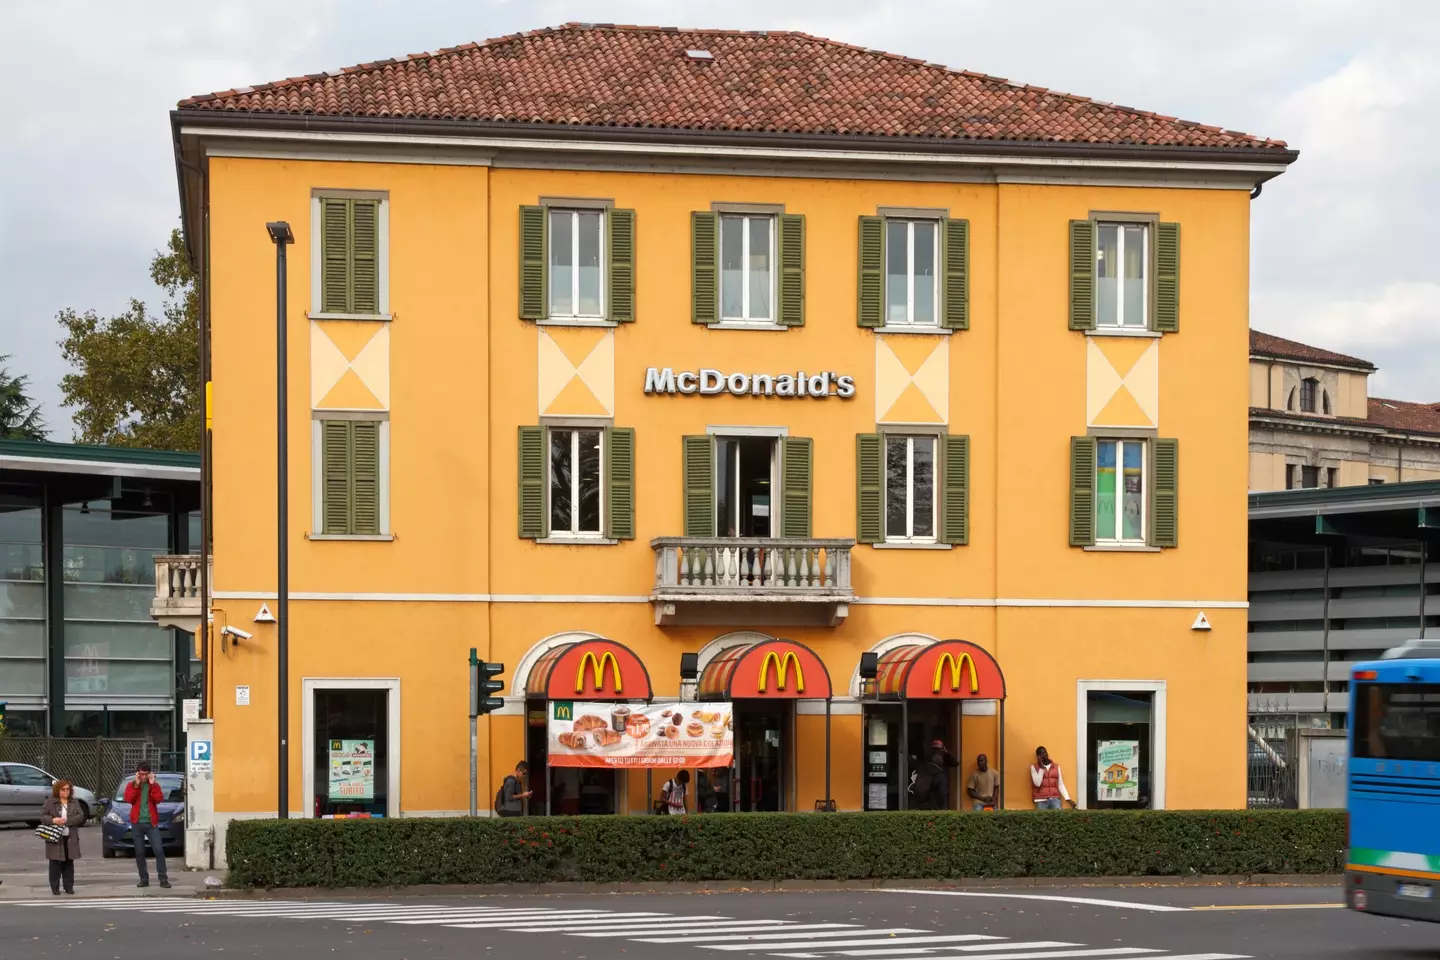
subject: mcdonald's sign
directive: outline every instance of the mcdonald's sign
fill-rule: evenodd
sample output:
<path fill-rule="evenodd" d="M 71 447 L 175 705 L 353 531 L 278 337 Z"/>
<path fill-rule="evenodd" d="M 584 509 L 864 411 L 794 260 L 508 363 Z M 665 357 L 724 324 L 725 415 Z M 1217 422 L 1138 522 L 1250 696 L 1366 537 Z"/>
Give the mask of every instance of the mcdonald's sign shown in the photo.
<path fill-rule="evenodd" d="M 787 651 L 782 655 L 773 650 L 766 654 L 759 672 L 757 692 L 764 695 L 768 689 L 767 679 L 773 666 L 777 682 L 777 690 L 785 691 L 791 667 L 793 666 L 796 678 L 796 691 L 802 694 L 805 690 L 804 674 L 797 655 L 793 650 Z"/>
<path fill-rule="evenodd" d="M 608 650 L 598 655 L 592 650 L 585 653 L 578 665 L 575 682 L 575 691 L 577 695 L 584 692 L 584 678 L 587 665 L 592 669 L 593 691 L 597 694 L 603 692 L 603 678 L 607 663 L 611 670 L 615 694 L 622 694 L 623 686 L 620 666 L 613 652 Z"/>
<path fill-rule="evenodd" d="M 958 659 L 951 653 L 947 651 L 937 660 L 933 676 L 932 692 L 937 695 L 941 694 L 943 677 L 946 666 L 949 667 L 950 691 L 960 692 L 962 670 L 968 666 L 970 679 L 969 693 L 973 696 L 979 692 L 979 682 L 974 661 L 968 653 L 962 653 Z"/>

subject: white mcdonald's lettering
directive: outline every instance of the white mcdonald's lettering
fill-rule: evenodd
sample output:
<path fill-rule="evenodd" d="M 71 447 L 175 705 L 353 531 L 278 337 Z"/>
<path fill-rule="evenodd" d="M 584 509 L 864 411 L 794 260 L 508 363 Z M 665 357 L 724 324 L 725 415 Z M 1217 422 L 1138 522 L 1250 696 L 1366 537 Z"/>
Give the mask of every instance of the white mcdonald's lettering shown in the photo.
<path fill-rule="evenodd" d="M 714 368 L 702 368 L 697 371 L 675 371 L 669 367 L 648 367 L 645 374 L 644 393 L 648 395 L 671 394 L 714 396 L 726 393 L 737 396 L 756 396 L 790 398 L 809 397 L 819 399 L 834 397 L 845 399 L 854 398 L 856 391 L 854 377 L 829 371 L 813 374 L 800 371 L 775 375 L 770 374 L 726 373 Z"/>

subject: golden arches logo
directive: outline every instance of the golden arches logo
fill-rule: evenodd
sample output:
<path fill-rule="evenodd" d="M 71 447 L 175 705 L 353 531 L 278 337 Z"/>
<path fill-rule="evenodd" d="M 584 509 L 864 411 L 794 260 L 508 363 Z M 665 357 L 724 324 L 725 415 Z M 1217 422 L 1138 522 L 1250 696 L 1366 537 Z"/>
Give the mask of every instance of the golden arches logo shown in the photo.
<path fill-rule="evenodd" d="M 608 650 L 598 656 L 594 651 L 587 651 L 581 659 L 576 673 L 575 690 L 578 695 L 584 691 L 584 676 L 587 665 L 591 667 L 594 691 L 599 694 L 603 689 L 603 680 L 606 664 L 610 667 L 616 695 L 623 692 L 623 687 L 620 667 L 614 653 Z"/>
<path fill-rule="evenodd" d="M 795 651 L 787 651 L 782 655 L 773 650 L 766 654 L 760 670 L 757 687 L 757 692 L 764 694 L 768 689 L 767 679 L 773 666 L 776 675 L 778 691 L 785 691 L 791 666 L 793 666 L 796 678 L 796 692 L 803 693 L 805 689 L 804 673 Z"/>
<path fill-rule="evenodd" d="M 979 692 L 979 682 L 975 664 L 969 653 L 962 653 L 958 659 L 947 650 L 937 661 L 933 677 L 932 692 L 937 695 L 941 693 L 943 673 L 948 664 L 950 675 L 950 690 L 956 692 L 960 690 L 961 675 L 964 667 L 969 666 L 970 684 L 969 692 L 972 696 Z"/>

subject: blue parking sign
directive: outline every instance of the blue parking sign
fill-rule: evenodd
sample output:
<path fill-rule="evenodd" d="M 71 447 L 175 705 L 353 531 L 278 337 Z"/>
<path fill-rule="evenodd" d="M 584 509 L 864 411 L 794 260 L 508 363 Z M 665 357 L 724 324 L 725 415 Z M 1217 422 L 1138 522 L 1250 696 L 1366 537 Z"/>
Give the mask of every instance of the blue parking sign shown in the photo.
<path fill-rule="evenodd" d="M 211 741 L 207 740 L 190 741 L 189 748 L 189 759 L 193 762 L 210 762 L 212 758 L 212 748 Z"/>

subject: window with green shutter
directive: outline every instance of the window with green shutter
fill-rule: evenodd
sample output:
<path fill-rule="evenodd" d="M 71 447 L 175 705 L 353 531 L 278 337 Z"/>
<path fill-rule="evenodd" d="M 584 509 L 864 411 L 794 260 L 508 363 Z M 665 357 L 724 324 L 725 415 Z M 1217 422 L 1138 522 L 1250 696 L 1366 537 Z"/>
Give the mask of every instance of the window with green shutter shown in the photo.
<path fill-rule="evenodd" d="M 957 545 L 968 544 L 970 450 L 970 437 L 962 435 L 946 435 L 941 438 L 943 467 L 942 516 L 942 542 Z"/>
<path fill-rule="evenodd" d="M 324 313 L 372 316 L 381 314 L 381 273 L 380 200 L 326 197 L 320 199 L 321 213 L 320 233 L 321 257 L 320 311 Z"/>
<path fill-rule="evenodd" d="M 520 426 L 518 430 L 518 535 L 522 538 L 540 539 L 548 534 L 546 500 L 547 467 L 548 459 L 546 445 L 545 428 L 538 426 Z"/>
<path fill-rule="evenodd" d="M 860 327 L 877 328 L 885 324 L 885 263 L 884 218 L 877 216 L 860 216 L 858 231 L 858 307 L 857 322 Z"/>
<path fill-rule="evenodd" d="M 782 439 L 781 468 L 781 537 L 793 539 L 804 539 L 812 537 L 812 439 L 803 437 L 786 437 Z"/>
<path fill-rule="evenodd" d="M 863 543 L 879 543 L 884 541 L 884 493 L 885 477 L 883 444 L 880 434 L 857 434 L 856 442 L 857 512 L 857 541 Z"/>
<path fill-rule="evenodd" d="M 1096 470 L 1096 439 L 1086 436 L 1071 437 L 1070 470 L 1070 482 L 1069 541 L 1071 546 L 1089 546 L 1095 543 L 1095 492 Z"/>
<path fill-rule="evenodd" d="M 522 319 L 538 320 L 546 318 L 547 282 L 547 251 L 546 234 L 547 218 L 546 209 L 541 206 L 521 206 L 519 214 L 520 223 L 519 312 Z"/>
<path fill-rule="evenodd" d="M 682 437 L 683 535 L 687 537 L 715 537 L 716 506 L 715 501 L 714 442 L 708 434 Z"/>
<path fill-rule="evenodd" d="M 1153 442 L 1152 471 L 1153 476 L 1151 506 L 1150 544 L 1159 547 L 1174 547 L 1178 545 L 1178 440 L 1171 438 L 1156 438 Z"/>
<path fill-rule="evenodd" d="M 1093 330 L 1095 326 L 1095 225 L 1093 221 L 1087 219 L 1069 221 L 1069 330 Z"/>
<path fill-rule="evenodd" d="M 1180 224 L 1171 222 L 1162 222 L 1156 225 L 1155 258 L 1155 300 L 1151 328 L 1158 332 L 1178 333 L 1178 313 L 1180 242 Z"/>
<path fill-rule="evenodd" d="M 782 214 L 778 216 L 779 273 L 778 322 L 785 326 L 802 326 L 805 321 L 805 221 L 804 215 Z"/>
<path fill-rule="evenodd" d="M 611 428 L 605 431 L 605 471 L 607 507 L 606 511 L 607 535 L 614 539 L 633 539 L 635 535 L 635 493 L 634 460 L 635 432 L 633 428 Z"/>
<path fill-rule="evenodd" d="M 607 288 L 609 300 L 606 318 L 615 322 L 632 322 L 635 318 L 635 283 L 636 267 L 635 244 L 636 217 L 634 210 L 611 209 L 608 213 L 607 221 L 608 227 L 608 281 Z"/>
<path fill-rule="evenodd" d="M 692 323 L 711 324 L 719 322 L 718 215 L 708 211 L 694 211 L 691 218 L 692 260 Z"/>
<path fill-rule="evenodd" d="M 943 307 L 941 325 L 947 329 L 969 330 L 969 220 L 949 218 L 943 221 Z"/>
<path fill-rule="evenodd" d="M 326 535 L 353 536 L 378 536 L 386 532 L 383 523 L 381 441 L 382 422 L 373 420 L 327 420 L 320 423 L 321 441 L 321 532 Z"/>

